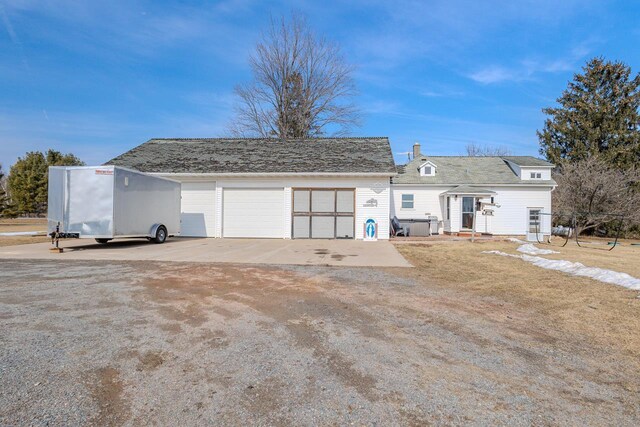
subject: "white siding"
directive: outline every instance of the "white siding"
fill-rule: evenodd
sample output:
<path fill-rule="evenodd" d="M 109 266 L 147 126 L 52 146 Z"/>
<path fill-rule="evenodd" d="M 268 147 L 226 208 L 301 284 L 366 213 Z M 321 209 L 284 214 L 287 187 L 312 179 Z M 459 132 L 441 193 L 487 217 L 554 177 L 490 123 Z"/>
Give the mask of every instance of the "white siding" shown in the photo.
<path fill-rule="evenodd" d="M 389 239 L 390 209 L 389 205 L 390 199 L 390 192 L 388 181 L 381 188 L 375 187 L 371 187 L 375 182 L 359 182 L 359 186 L 356 189 L 356 196 L 355 235 L 356 239 L 362 239 L 364 236 L 364 224 L 367 219 L 372 218 L 376 220 L 378 224 L 378 239 Z M 377 207 L 364 207 L 370 199 L 377 200 Z"/>
<path fill-rule="evenodd" d="M 424 219 L 430 216 L 437 216 L 439 221 L 441 231 L 445 230 L 450 231 L 447 227 L 446 218 L 446 199 L 440 194 L 452 188 L 448 186 L 438 187 L 428 187 L 396 185 L 392 186 L 391 209 L 391 216 L 396 216 L 400 219 Z M 414 194 L 414 209 L 402 208 L 402 194 Z M 454 210 L 452 198 L 452 217 L 458 214 Z"/>
<path fill-rule="evenodd" d="M 216 191 L 216 186 L 215 182 L 184 182 L 182 186 L 181 213 L 181 236 L 194 237 L 215 237 Z"/>
<path fill-rule="evenodd" d="M 461 197 L 451 196 L 451 214 L 449 223 L 449 230 L 447 231 L 454 232 L 459 232 L 461 227 L 462 215 L 461 210 L 462 212 L 462 201 Z"/>
<path fill-rule="evenodd" d="M 551 213 L 551 189 L 547 187 L 530 187 L 482 186 L 482 188 L 495 191 L 494 200 L 501 207 L 493 207 L 494 216 L 486 218 L 479 211 L 476 215 L 476 228 L 478 232 L 485 232 L 485 223 L 489 233 L 500 235 L 525 235 L 527 228 L 527 207 L 541 208 L 544 213 Z M 446 198 L 440 194 L 456 186 L 444 187 L 437 187 L 414 185 L 395 185 L 390 188 L 392 192 L 391 203 L 391 216 L 396 215 L 399 219 L 422 218 L 428 215 L 436 215 L 440 220 L 444 220 L 446 215 Z M 451 196 L 450 225 L 446 220 L 441 223 L 443 231 L 454 232 L 460 231 L 461 223 L 461 210 L 462 196 Z M 414 209 L 401 209 L 401 203 L 402 194 L 414 194 Z M 550 232 L 550 215 L 543 215 L 542 226 L 545 235 Z M 491 197 L 486 197 L 482 199 L 488 202 Z"/>
<path fill-rule="evenodd" d="M 391 212 L 400 219 L 410 219 L 425 218 L 430 215 L 437 216 L 439 220 L 443 220 L 446 213 L 445 209 L 444 200 L 440 195 L 452 187 L 428 187 L 410 186 L 394 185 L 391 200 Z M 402 194 L 414 194 L 414 209 L 402 209 Z"/>
<path fill-rule="evenodd" d="M 531 207 L 538 208 L 542 208 L 543 213 L 550 213 L 552 208 L 551 205 L 551 191 L 547 188 L 522 188 L 498 187 L 492 189 L 498 193 L 495 197 L 495 202 L 501 206 L 495 209 L 495 213 L 492 225 L 494 234 L 515 234 L 522 235 L 526 233 L 527 227 L 527 208 Z M 542 222 L 542 230 L 546 235 L 550 232 L 550 215 L 543 215 Z"/>

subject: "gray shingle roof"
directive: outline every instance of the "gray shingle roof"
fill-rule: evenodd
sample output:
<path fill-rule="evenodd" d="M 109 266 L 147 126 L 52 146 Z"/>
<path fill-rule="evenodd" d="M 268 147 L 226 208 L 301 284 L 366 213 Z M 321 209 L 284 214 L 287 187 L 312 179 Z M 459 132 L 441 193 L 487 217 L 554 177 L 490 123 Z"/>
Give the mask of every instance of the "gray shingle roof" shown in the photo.
<path fill-rule="evenodd" d="M 171 173 L 367 173 L 395 174 L 396 170 L 388 138 L 384 137 L 324 138 L 304 140 L 246 139 L 227 139 L 217 138 L 195 139 L 152 139 L 109 161 L 105 164 L 127 167 L 144 172 Z"/>
<path fill-rule="evenodd" d="M 473 185 L 508 184 L 535 185 L 556 185 L 554 180 L 521 180 L 502 157 L 437 156 L 421 156 L 415 158 L 404 167 L 404 172 L 400 172 L 391 179 L 394 184 L 414 184 Z M 436 176 L 421 176 L 418 167 L 428 160 L 436 165 Z M 517 157 L 523 160 L 524 157 Z"/>
<path fill-rule="evenodd" d="M 475 194 L 473 195 L 482 194 L 497 194 L 493 191 L 479 187 L 467 185 L 459 185 L 445 192 L 447 194 Z"/>
<path fill-rule="evenodd" d="M 519 166 L 530 167 L 553 167 L 553 164 L 545 160 L 530 156 L 502 156 L 502 158 L 511 162 Z"/>

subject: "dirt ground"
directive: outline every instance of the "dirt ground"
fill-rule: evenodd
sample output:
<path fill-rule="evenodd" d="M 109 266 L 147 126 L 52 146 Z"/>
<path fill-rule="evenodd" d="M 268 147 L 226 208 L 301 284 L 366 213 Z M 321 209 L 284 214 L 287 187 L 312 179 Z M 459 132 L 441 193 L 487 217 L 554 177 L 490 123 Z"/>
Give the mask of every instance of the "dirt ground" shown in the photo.
<path fill-rule="evenodd" d="M 0 425 L 239 425 L 488 425 L 639 425 L 640 349 L 637 333 L 640 328 L 640 301 L 634 291 L 536 268 L 519 260 L 478 254 L 478 244 L 399 246 L 400 250 L 417 268 L 407 269 L 254 266 L 136 262 L 70 262 L 62 267 L 56 262 L 0 261 Z"/>
<path fill-rule="evenodd" d="M 16 219 L 0 219 L 0 233 L 13 232 L 23 232 L 40 231 L 44 232 L 43 235 L 31 236 L 4 236 L 0 235 L 0 246 L 7 246 L 25 244 L 44 242 L 49 240 L 46 236 L 47 224 L 47 220 L 42 218 L 20 218 Z"/>

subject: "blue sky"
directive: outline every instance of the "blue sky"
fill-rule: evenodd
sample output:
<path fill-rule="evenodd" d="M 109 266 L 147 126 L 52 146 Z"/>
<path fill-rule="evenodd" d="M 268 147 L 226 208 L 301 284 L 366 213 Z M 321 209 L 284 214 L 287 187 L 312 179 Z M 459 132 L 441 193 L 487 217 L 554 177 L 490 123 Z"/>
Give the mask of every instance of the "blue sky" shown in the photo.
<path fill-rule="evenodd" d="M 219 2 L 104 1 L 0 1 L 0 161 L 6 169 L 27 151 L 51 148 L 75 154 L 90 164 L 99 164 L 153 137 L 222 137 L 233 114 L 233 85 L 250 80 L 247 59 L 261 31 L 268 25 L 269 17 L 301 11 L 315 30 L 340 44 L 346 57 L 356 66 L 355 76 L 359 91 L 357 102 L 364 112 L 363 126 L 352 133 L 359 136 L 389 136 L 395 153 L 408 151 L 415 140 L 422 143 L 424 153 L 436 155 L 461 155 L 469 142 L 508 147 L 514 154 L 537 155 L 538 143 L 535 131 L 543 126 L 542 107 L 551 106 L 572 77 L 589 58 L 600 55 L 628 63 L 636 73 L 640 70 L 640 2 L 571 0 L 501 1 L 381 1 L 371 0 L 277 1 L 232 0 Z"/>

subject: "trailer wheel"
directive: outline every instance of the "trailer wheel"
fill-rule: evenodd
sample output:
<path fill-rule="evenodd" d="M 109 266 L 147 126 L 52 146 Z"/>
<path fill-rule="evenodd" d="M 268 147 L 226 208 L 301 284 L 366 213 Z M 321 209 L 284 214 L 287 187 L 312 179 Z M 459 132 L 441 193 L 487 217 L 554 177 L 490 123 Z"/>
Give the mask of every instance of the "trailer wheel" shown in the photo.
<path fill-rule="evenodd" d="M 100 244 L 104 244 L 108 243 L 111 239 L 103 238 L 96 238 L 95 241 Z"/>
<path fill-rule="evenodd" d="M 161 225 L 156 231 L 155 238 L 153 239 L 154 243 L 156 243 L 160 244 L 165 242 L 167 237 L 167 231 L 165 226 Z"/>

